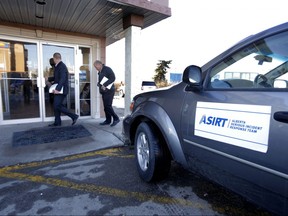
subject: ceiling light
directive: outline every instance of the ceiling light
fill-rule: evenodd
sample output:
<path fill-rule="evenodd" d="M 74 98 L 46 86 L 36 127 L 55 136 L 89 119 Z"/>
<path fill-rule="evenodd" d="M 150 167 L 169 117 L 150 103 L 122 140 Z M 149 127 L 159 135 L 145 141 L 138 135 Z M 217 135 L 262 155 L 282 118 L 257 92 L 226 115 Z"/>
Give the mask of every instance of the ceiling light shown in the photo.
<path fill-rule="evenodd" d="M 34 0 L 36 4 L 35 7 L 35 17 L 41 19 L 45 18 L 44 17 L 44 7 L 46 4 L 45 0 Z"/>

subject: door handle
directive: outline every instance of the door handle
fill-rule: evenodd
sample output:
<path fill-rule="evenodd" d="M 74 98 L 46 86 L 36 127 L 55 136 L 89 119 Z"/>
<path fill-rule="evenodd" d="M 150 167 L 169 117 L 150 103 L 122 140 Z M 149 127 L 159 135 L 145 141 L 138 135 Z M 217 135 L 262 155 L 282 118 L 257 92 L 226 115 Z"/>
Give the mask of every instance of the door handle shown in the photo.
<path fill-rule="evenodd" d="M 37 88 L 39 88 L 41 84 L 40 81 L 40 77 L 37 77 Z"/>
<path fill-rule="evenodd" d="M 42 77 L 42 87 L 44 88 L 46 86 L 46 82 L 44 77 Z"/>
<path fill-rule="evenodd" d="M 45 78 L 43 77 L 44 78 L 38 77 L 37 78 L 37 87 L 40 88 L 40 87 L 44 88 L 46 85 Z"/>
<path fill-rule="evenodd" d="M 273 117 L 274 117 L 275 120 L 280 122 L 287 123 L 288 123 L 288 112 L 282 111 L 278 111 L 280 112 L 275 112 Z"/>

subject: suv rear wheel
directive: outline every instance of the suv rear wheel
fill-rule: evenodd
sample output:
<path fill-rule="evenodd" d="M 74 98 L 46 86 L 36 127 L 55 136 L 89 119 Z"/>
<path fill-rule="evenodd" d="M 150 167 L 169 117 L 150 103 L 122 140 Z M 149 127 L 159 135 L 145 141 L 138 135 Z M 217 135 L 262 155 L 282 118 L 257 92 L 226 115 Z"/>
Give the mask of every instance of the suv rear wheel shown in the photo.
<path fill-rule="evenodd" d="M 138 172 L 140 176 L 144 181 L 149 182 L 155 180 L 159 180 L 165 178 L 168 174 L 170 169 L 171 163 L 171 158 L 167 147 L 163 144 L 155 132 L 156 131 L 150 123 L 142 122 L 138 127 L 136 132 L 135 141 L 135 149 L 136 161 Z"/>

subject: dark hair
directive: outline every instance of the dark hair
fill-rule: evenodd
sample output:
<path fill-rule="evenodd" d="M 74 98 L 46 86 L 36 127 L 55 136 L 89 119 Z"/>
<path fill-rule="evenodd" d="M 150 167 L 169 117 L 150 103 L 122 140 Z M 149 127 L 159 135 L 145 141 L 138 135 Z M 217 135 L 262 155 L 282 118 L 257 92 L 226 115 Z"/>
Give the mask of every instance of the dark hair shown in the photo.
<path fill-rule="evenodd" d="M 53 58 L 51 58 L 50 57 L 49 62 L 51 66 L 55 66 L 55 63 Z"/>

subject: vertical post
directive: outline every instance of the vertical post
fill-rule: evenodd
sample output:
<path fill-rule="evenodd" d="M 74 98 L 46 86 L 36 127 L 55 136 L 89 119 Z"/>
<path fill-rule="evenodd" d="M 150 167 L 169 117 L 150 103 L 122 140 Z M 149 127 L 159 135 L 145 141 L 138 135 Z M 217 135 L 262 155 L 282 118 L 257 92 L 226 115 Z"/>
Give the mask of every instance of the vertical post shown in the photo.
<path fill-rule="evenodd" d="M 141 16 L 132 14 L 123 19 L 123 27 L 125 30 L 125 103 L 124 114 L 125 116 L 130 113 L 130 105 L 131 101 L 135 95 L 139 93 L 141 86 L 141 73 L 139 73 L 141 65 L 140 46 L 141 48 L 141 30 L 143 26 L 144 18 L 145 17 Z"/>
<path fill-rule="evenodd" d="M 125 37 L 125 105 L 124 114 L 125 116 L 130 113 L 130 104 L 134 96 L 139 93 L 139 91 L 141 83 L 141 74 L 139 74 L 140 66 L 140 57 L 139 48 L 141 28 L 139 27 L 132 26 L 127 29 L 126 28 Z"/>

